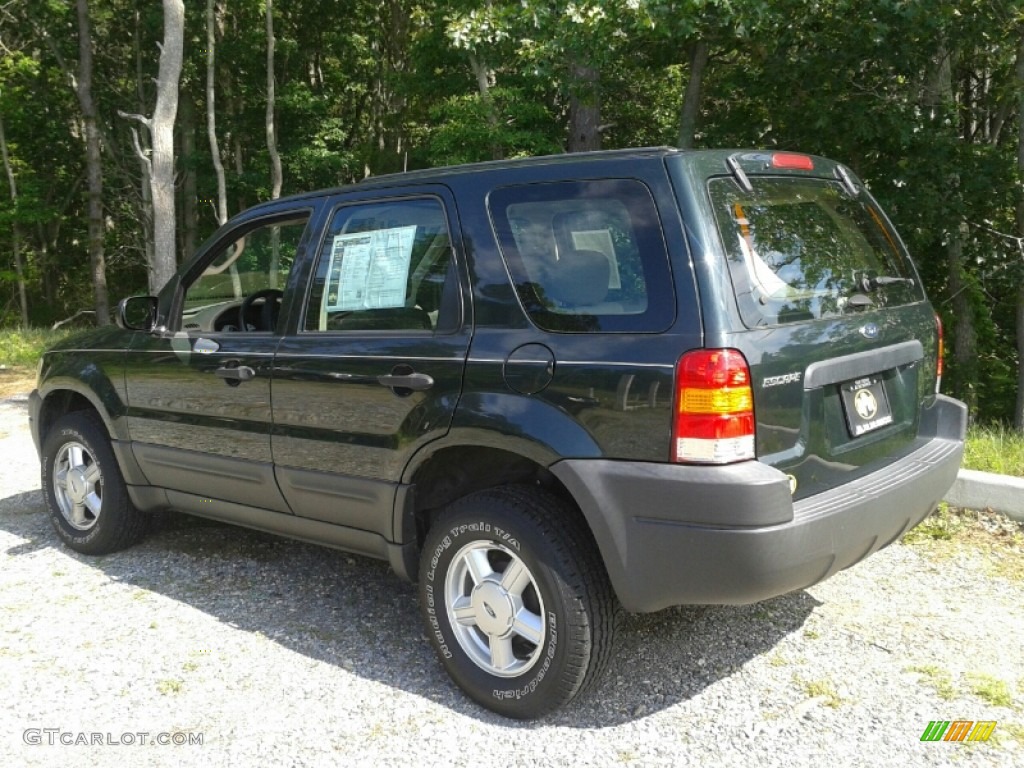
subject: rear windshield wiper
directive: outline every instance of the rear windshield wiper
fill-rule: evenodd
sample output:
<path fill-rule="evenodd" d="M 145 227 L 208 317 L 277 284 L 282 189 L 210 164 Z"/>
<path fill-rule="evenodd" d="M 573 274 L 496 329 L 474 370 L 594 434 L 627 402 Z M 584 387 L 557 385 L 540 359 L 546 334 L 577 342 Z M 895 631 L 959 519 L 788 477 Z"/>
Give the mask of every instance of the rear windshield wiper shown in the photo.
<path fill-rule="evenodd" d="M 874 276 L 867 273 L 862 273 L 856 279 L 857 288 L 865 292 L 876 291 L 878 287 L 899 284 L 904 284 L 909 287 L 913 287 L 917 284 L 913 278 L 909 278 L 894 276 Z"/>

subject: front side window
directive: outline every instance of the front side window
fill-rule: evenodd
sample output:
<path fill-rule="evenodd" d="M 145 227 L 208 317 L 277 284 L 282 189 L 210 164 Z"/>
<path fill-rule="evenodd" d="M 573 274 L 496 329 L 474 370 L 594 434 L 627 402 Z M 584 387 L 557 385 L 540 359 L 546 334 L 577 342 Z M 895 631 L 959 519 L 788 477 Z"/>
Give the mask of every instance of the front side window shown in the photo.
<path fill-rule="evenodd" d="M 748 326 L 781 324 L 834 316 L 864 308 L 904 305 L 924 299 L 918 278 L 904 250 L 876 207 L 865 198 L 852 199 L 838 182 L 803 178 L 752 178 L 753 193 L 744 192 L 729 178 L 711 179 L 709 191 L 743 317 Z"/>
<path fill-rule="evenodd" d="M 493 225 L 521 302 L 533 321 L 544 330 L 566 332 L 663 331 L 673 322 L 675 308 L 668 259 L 657 212 L 648 188 L 636 180 L 602 180 L 513 186 L 495 190 L 488 199 Z"/>
<path fill-rule="evenodd" d="M 319 256 L 303 326 L 306 331 L 452 331 L 460 322 L 459 293 L 445 213 L 439 199 L 425 198 L 388 201 L 342 207 L 335 213 Z"/>
<path fill-rule="evenodd" d="M 275 329 L 284 288 L 307 224 L 308 215 L 259 225 L 246 231 L 220 250 L 191 283 L 185 289 L 183 305 L 182 328 L 186 330 L 215 331 L 271 331 Z"/>

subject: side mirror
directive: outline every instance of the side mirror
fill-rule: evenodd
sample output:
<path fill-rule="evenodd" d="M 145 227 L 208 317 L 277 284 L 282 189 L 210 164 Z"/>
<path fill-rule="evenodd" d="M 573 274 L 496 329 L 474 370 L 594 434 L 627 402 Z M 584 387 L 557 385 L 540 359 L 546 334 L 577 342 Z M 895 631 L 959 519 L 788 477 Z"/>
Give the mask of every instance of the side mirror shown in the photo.
<path fill-rule="evenodd" d="M 118 305 L 116 320 L 118 325 L 125 330 L 144 331 L 153 331 L 156 320 L 158 303 L 156 297 L 150 296 L 133 296 L 123 299 Z"/>

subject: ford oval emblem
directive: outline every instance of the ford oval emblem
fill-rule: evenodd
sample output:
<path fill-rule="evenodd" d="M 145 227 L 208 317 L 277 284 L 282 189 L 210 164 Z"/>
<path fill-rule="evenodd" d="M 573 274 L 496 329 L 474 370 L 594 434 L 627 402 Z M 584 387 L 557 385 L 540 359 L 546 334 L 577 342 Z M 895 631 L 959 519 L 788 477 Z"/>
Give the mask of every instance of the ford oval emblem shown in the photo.
<path fill-rule="evenodd" d="M 879 334 L 879 327 L 874 323 L 868 323 L 859 328 L 860 332 L 865 338 L 873 340 L 877 338 Z"/>

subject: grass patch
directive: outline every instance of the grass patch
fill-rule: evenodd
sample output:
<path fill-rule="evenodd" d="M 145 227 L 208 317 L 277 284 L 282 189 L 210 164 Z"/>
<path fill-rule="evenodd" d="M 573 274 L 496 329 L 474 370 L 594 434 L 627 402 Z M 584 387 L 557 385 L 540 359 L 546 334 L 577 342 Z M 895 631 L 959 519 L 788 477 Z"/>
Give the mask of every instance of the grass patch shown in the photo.
<path fill-rule="evenodd" d="M 4 329 L 0 331 L 0 399 L 30 391 L 35 387 L 36 365 L 43 352 L 52 345 L 70 335 L 72 331 L 63 330 L 53 331 L 46 329 L 30 329 L 26 330 Z"/>
<path fill-rule="evenodd" d="M 1000 734 L 1007 737 L 1020 744 L 1024 744 L 1024 726 L 1016 723 L 1007 723 L 999 722 L 993 734 L 993 735 Z"/>
<path fill-rule="evenodd" d="M 963 554 L 969 554 L 981 558 L 990 573 L 1016 582 L 1024 582 L 1024 523 L 1018 523 L 998 513 L 958 509 L 941 503 L 940 508 L 903 537 L 900 543 L 913 547 L 934 560 L 943 562 Z"/>
<path fill-rule="evenodd" d="M 69 336 L 73 332 L 64 330 L 32 329 L 23 330 L 15 329 L 0 330 L 0 365 L 4 365 L 10 368 L 19 367 L 34 369 L 42 353 L 52 345 Z"/>
<path fill-rule="evenodd" d="M 948 671 L 935 665 L 923 665 L 909 668 L 908 671 L 916 673 L 922 676 L 922 681 L 934 689 L 937 695 L 944 700 L 951 700 L 957 697 L 956 690 L 952 682 L 952 678 Z"/>
<path fill-rule="evenodd" d="M 167 679 L 161 680 L 157 683 L 157 690 L 161 695 L 175 694 L 179 693 L 183 688 L 183 681 L 176 679 Z"/>
<path fill-rule="evenodd" d="M 1024 477 L 1024 434 L 1002 424 L 984 426 L 974 425 L 969 428 L 966 442 L 963 466 L 968 469 Z"/>
<path fill-rule="evenodd" d="M 952 541 L 966 534 L 972 523 L 962 511 L 942 503 L 939 508 L 903 537 L 902 542 L 906 544 L 915 544 L 939 541 Z"/>
<path fill-rule="evenodd" d="M 967 678 L 971 693 L 977 696 L 993 706 L 1011 707 L 1013 703 L 1013 697 L 1006 682 L 993 676 L 981 673 L 968 673 Z"/>
<path fill-rule="evenodd" d="M 796 682 L 809 697 L 823 699 L 823 704 L 832 708 L 838 708 L 842 701 L 832 682 L 827 679 L 807 680 L 802 680 L 795 678 Z"/>

